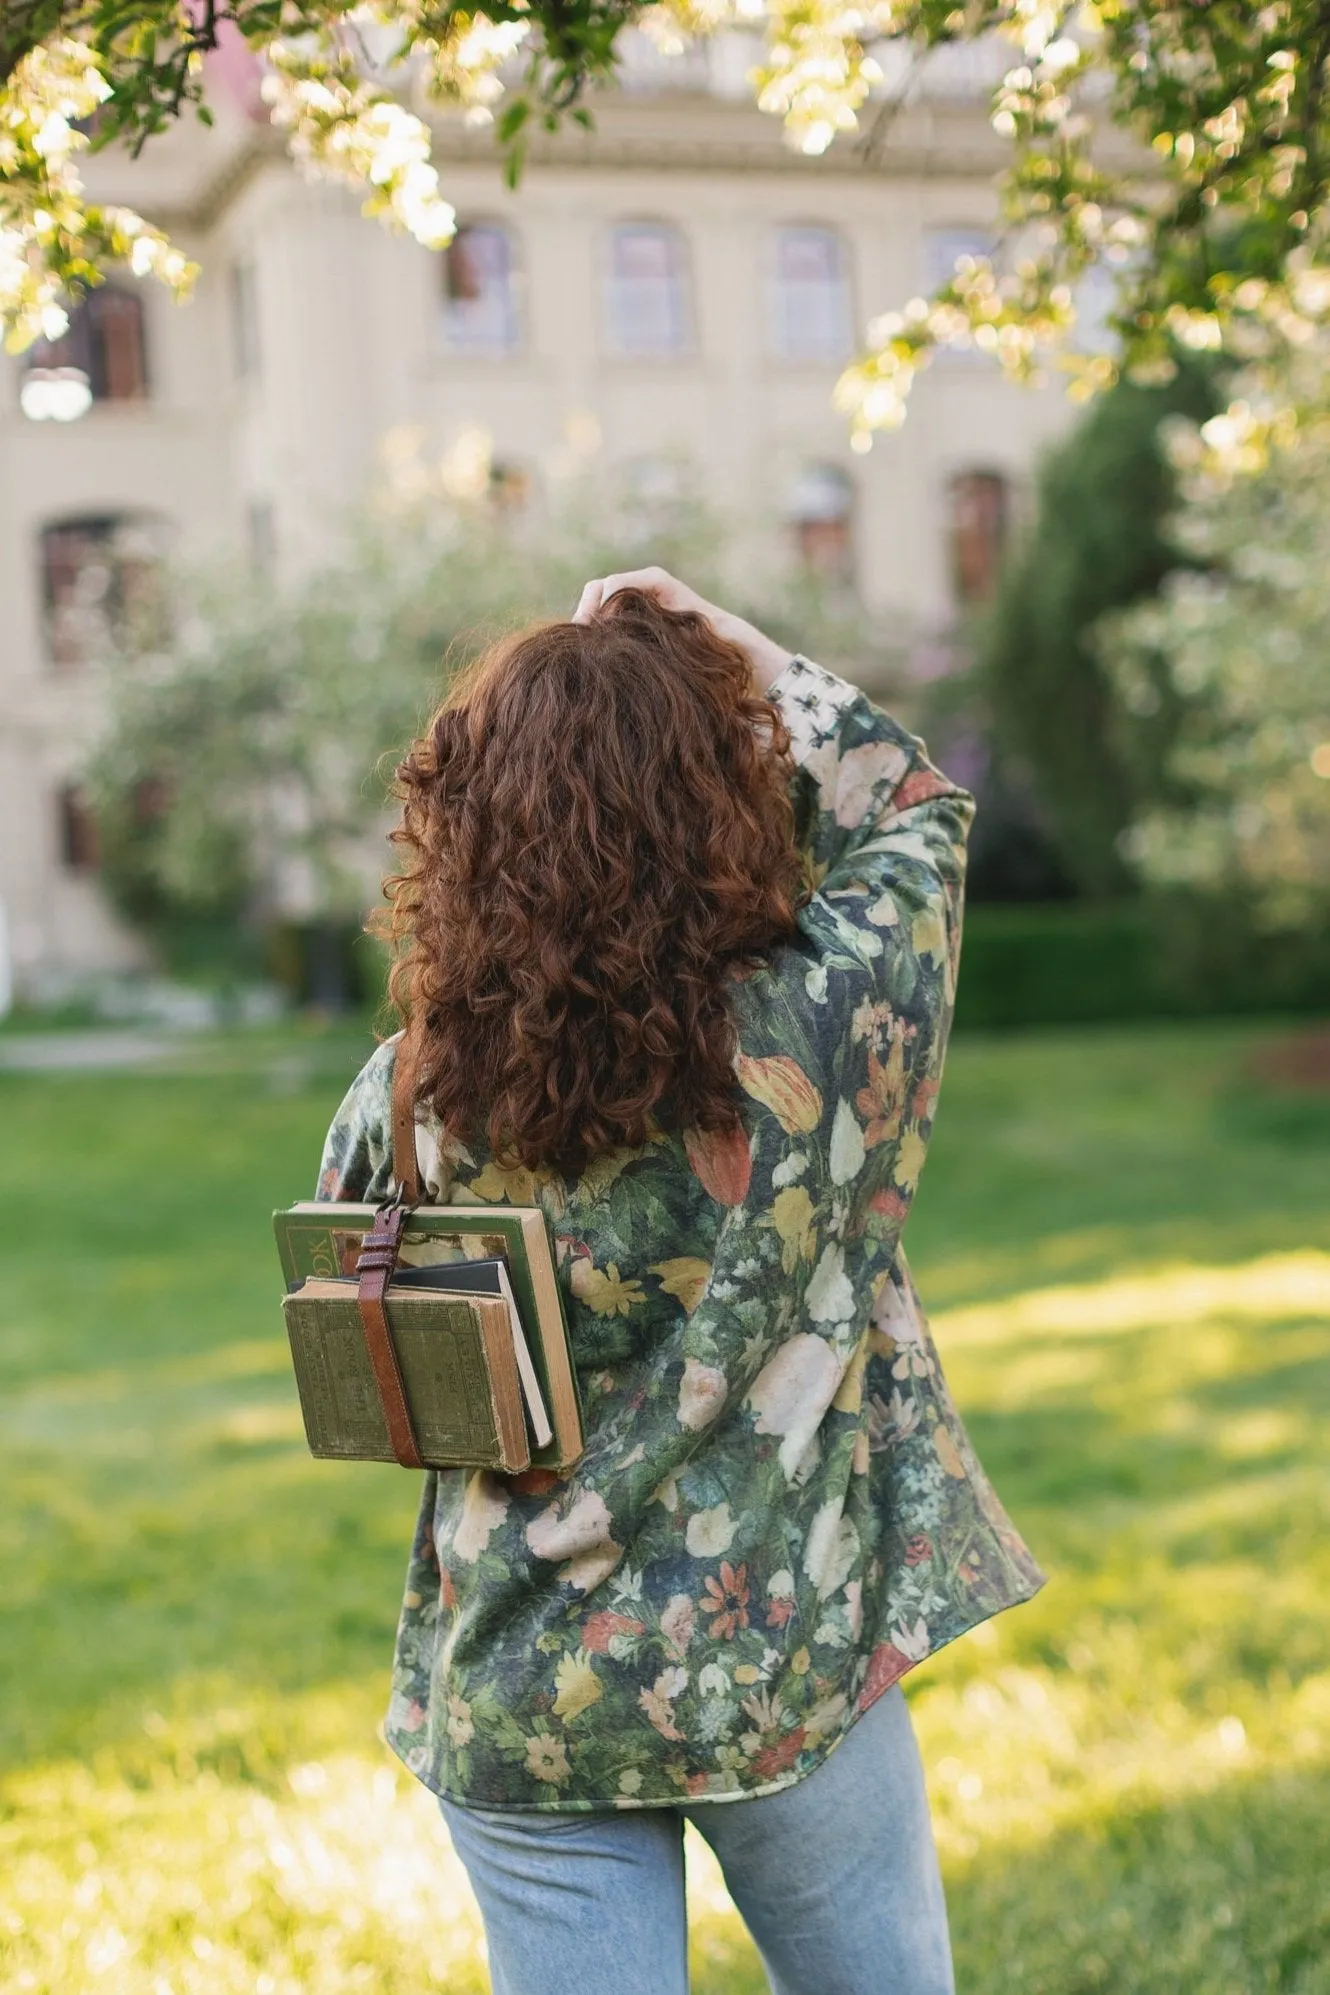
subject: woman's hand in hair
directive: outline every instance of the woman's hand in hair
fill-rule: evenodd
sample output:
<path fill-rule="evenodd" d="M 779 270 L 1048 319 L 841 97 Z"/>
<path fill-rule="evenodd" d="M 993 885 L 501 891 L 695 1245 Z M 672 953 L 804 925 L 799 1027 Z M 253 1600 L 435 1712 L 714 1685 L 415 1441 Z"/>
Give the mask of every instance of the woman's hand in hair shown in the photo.
<path fill-rule="evenodd" d="M 665 609 L 702 615 L 723 638 L 738 645 L 749 657 L 757 687 L 764 694 L 787 665 L 793 655 L 744 620 L 711 604 L 682 582 L 658 566 L 593 579 L 585 585 L 572 621 L 585 624 L 598 614 L 615 594 L 628 588 L 654 595 Z"/>

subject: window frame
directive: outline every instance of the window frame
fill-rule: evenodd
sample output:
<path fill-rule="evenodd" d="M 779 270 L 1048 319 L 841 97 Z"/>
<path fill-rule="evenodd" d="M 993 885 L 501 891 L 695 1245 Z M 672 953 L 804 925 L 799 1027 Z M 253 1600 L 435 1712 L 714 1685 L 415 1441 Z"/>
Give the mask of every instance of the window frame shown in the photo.
<path fill-rule="evenodd" d="M 844 231 L 832 222 L 787 220 L 773 225 L 768 249 L 767 314 L 766 332 L 769 357 L 787 366 L 843 365 L 853 352 L 854 304 L 852 250 Z M 782 253 L 792 238 L 821 237 L 832 246 L 835 258 L 834 287 L 839 323 L 823 345 L 798 350 L 795 341 L 789 337 L 791 312 L 787 300 L 793 285 L 781 269 Z"/>
<path fill-rule="evenodd" d="M 617 361 L 648 365 L 675 364 L 695 358 L 699 349 L 696 303 L 694 294 L 691 247 L 684 227 L 670 217 L 630 216 L 611 221 L 606 230 L 603 257 L 601 296 L 601 344 L 607 356 Z M 670 245 L 674 262 L 666 280 L 673 290 L 669 311 L 677 326 L 677 339 L 669 345 L 629 345 L 622 336 L 622 320 L 618 294 L 621 284 L 642 281 L 622 277 L 616 267 L 616 251 L 625 238 L 635 234 L 654 237 Z"/>
<path fill-rule="evenodd" d="M 504 217 L 482 214 L 461 219 L 451 242 L 439 253 L 437 264 L 436 319 L 439 343 L 451 358 L 505 361 L 520 355 L 528 344 L 524 290 L 524 268 L 518 230 Z M 459 301 L 449 286 L 450 262 L 468 233 L 492 234 L 503 241 L 506 256 L 504 308 L 505 336 L 501 342 L 459 338 L 450 319 L 450 308 Z"/>
<path fill-rule="evenodd" d="M 163 580 L 170 526 L 164 515 L 146 508 L 61 515 L 41 521 L 36 528 L 37 580 L 40 600 L 43 656 L 47 670 L 62 678 L 90 668 L 122 647 L 131 635 L 133 585 L 125 587 L 131 571 L 123 550 L 114 545 L 119 536 L 141 531 L 156 543 L 151 553 L 137 565 L 149 580 L 144 591 L 149 613 L 165 628 L 166 614 Z M 99 619 L 105 644 L 94 640 L 81 644 L 62 639 L 61 624 L 68 612 L 77 613 L 79 606 L 73 599 L 91 561 L 69 562 L 69 587 L 64 593 L 60 585 L 57 537 L 64 536 L 71 545 L 80 534 L 89 541 L 93 555 L 99 546 L 106 548 L 107 579 L 100 597 L 90 596 L 85 605 L 91 622 Z M 146 591 L 160 591 L 159 600 L 153 604 Z M 105 601 L 104 613 L 97 607 Z"/>
<path fill-rule="evenodd" d="M 118 411 L 149 406 L 154 397 L 146 298 L 142 291 L 111 279 L 88 290 L 81 298 L 68 302 L 69 324 L 57 340 L 38 340 L 23 354 L 19 374 L 20 393 L 24 379 L 32 373 L 71 370 L 84 376 L 90 399 L 85 415 L 107 407 Z M 116 366 L 107 324 L 120 312 L 132 322 L 133 388 L 126 392 L 111 392 Z"/>
<path fill-rule="evenodd" d="M 947 473 L 944 484 L 945 538 L 949 592 L 954 609 L 962 615 L 981 611 L 992 603 L 1000 585 L 1004 561 L 1010 547 L 1014 520 L 1015 482 L 1008 468 L 989 462 L 955 466 Z M 972 537 L 982 534 L 990 543 L 974 566 L 987 569 L 975 588 L 966 586 L 965 571 L 967 563 L 964 541 L 971 530 L 958 514 L 963 489 L 968 486 L 975 497 L 981 488 L 994 495 L 992 532 L 983 522 Z"/>
<path fill-rule="evenodd" d="M 858 572 L 857 526 L 860 496 L 853 477 L 844 466 L 829 459 L 809 459 L 801 464 L 790 481 L 784 511 L 785 529 L 803 571 L 834 587 L 854 588 Z M 800 483 L 810 490 L 817 479 L 825 479 L 828 492 L 834 484 L 844 500 L 840 510 L 797 504 Z"/>

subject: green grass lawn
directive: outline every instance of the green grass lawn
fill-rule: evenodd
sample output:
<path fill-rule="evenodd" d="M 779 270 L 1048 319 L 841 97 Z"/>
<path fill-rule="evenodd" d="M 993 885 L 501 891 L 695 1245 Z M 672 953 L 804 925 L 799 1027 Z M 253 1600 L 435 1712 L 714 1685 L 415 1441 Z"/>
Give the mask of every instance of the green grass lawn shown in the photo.
<path fill-rule="evenodd" d="M 1330 1396 L 1330 1108 L 1260 1096 L 1245 1077 L 1258 1028 L 1190 1026 L 961 1041 L 953 1048 L 936 1143 L 908 1240 L 957 1399 L 1004 1498 L 1052 1577 L 1043 1595 L 926 1664 L 909 1680 L 947 1871 L 961 1995 L 1317 1995 L 1330 1989 L 1330 1498 L 1323 1447 Z M 433 1808 L 376 1741 L 416 1482 L 392 1470 L 313 1463 L 305 1455 L 276 1304 L 269 1209 L 309 1191 L 324 1125 L 363 1048 L 353 1033 L 292 1030 L 208 1041 L 163 1070 L 100 1076 L 0 1076 L 6 1238 L 0 1308 L 0 1987 L 49 1995 L 400 1995 L 485 1989 L 475 1917 Z M 757 1963 L 706 1859 L 697 1857 L 694 1955 L 698 1995 L 758 1995 Z"/>

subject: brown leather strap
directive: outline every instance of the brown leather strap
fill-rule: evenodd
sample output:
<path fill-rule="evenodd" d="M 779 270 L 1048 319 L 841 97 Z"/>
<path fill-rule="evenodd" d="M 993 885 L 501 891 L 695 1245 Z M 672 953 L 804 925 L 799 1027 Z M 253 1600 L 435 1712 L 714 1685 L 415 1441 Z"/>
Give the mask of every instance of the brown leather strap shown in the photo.
<path fill-rule="evenodd" d="M 418 1468 L 423 1465 L 412 1423 L 386 1313 L 385 1294 L 398 1259 L 403 1229 L 409 1214 L 408 1207 L 399 1203 L 382 1207 L 376 1214 L 371 1232 L 365 1236 L 357 1266 L 359 1308 L 366 1344 L 395 1459 L 403 1466 Z"/>
<path fill-rule="evenodd" d="M 420 1202 L 422 1194 L 415 1140 L 415 1090 L 416 1060 L 415 1049 L 408 1029 L 398 1038 L 394 1065 L 392 1095 L 392 1130 L 393 1172 L 399 1199 L 413 1205 Z"/>

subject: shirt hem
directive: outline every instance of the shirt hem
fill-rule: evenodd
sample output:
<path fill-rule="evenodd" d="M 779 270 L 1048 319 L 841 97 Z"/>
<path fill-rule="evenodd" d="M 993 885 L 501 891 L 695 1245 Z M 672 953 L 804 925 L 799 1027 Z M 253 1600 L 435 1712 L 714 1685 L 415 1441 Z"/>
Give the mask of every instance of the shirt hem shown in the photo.
<path fill-rule="evenodd" d="M 409 1773 L 441 1802 L 492 1814 L 573 1815 L 596 1813 L 624 1813 L 655 1808 L 672 1808 L 685 1810 L 767 1797 L 791 1788 L 817 1771 L 845 1740 L 861 1717 L 889 1690 L 956 1641 L 998 1615 L 1032 1600 L 1047 1582 L 1047 1576 L 1035 1566 L 1031 1584 L 955 1631 L 864 1699 L 862 1693 L 854 1701 L 841 1728 L 822 1746 L 812 1764 L 765 1782 L 724 1792 L 691 1796 L 684 1793 L 643 1797 L 623 1795 L 493 1803 L 459 1793 L 410 1765 L 410 1747 L 385 1728 L 380 1736 Z"/>

